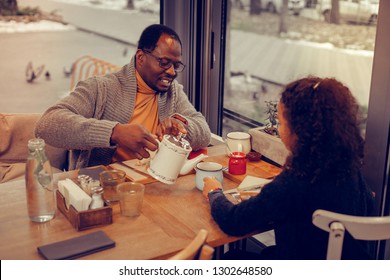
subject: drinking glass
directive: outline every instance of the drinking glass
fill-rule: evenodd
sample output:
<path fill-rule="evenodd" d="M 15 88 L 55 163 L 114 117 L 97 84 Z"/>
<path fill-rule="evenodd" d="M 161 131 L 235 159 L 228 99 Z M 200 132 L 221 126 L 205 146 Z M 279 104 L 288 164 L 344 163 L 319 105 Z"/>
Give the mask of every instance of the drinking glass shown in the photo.
<path fill-rule="evenodd" d="M 126 182 L 119 184 L 117 188 L 119 196 L 121 214 L 125 216 L 132 217 L 139 216 L 141 212 L 143 201 L 144 191 L 145 187 L 143 184 L 134 182 Z"/>
<path fill-rule="evenodd" d="M 103 188 L 103 196 L 105 200 L 110 202 L 114 202 L 119 200 L 119 197 L 117 191 L 117 186 L 121 183 L 125 182 L 126 174 L 124 171 L 120 170 L 112 169 L 113 170 L 108 170 L 104 171 L 99 174 L 100 179 L 100 183 Z"/>

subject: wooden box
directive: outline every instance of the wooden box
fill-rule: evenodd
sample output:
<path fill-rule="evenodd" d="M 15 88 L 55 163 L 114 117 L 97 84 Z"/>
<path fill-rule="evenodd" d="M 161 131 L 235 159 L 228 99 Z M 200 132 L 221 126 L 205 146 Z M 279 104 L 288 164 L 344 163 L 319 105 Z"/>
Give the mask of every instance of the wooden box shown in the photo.
<path fill-rule="evenodd" d="M 57 207 L 62 213 L 70 222 L 74 228 L 75 228 L 79 231 L 84 230 L 103 225 L 112 223 L 112 207 L 109 203 L 105 202 L 102 208 L 83 211 L 78 212 L 71 204 L 68 210 L 66 205 L 64 196 L 57 190 L 56 193 L 57 203 Z"/>

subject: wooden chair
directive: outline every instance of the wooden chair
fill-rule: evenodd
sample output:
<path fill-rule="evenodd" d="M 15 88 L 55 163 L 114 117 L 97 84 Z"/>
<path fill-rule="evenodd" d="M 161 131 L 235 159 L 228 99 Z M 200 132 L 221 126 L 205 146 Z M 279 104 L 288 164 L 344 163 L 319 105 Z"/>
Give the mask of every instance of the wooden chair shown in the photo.
<path fill-rule="evenodd" d="M 205 229 L 201 229 L 192 241 L 183 250 L 179 252 L 175 255 L 168 259 L 171 260 L 208 260 L 212 259 L 214 251 L 214 248 L 210 247 L 209 245 L 205 244 L 207 237 L 208 233 Z"/>
<path fill-rule="evenodd" d="M 79 58 L 72 64 L 71 71 L 71 79 L 70 90 L 73 90 L 78 81 L 84 80 L 92 76 L 97 76 L 102 75 L 113 72 L 118 70 L 122 67 L 90 56 L 86 55 Z"/>
<path fill-rule="evenodd" d="M 369 241 L 390 239 L 390 216 L 382 217 L 366 217 L 346 215 L 324 210 L 317 210 L 313 213 L 312 220 L 314 225 L 323 230 L 329 232 L 329 236 L 327 254 L 327 259 L 333 260 L 337 260 L 341 259 L 342 250 L 345 231 L 348 231 L 351 236 L 356 239 Z"/>

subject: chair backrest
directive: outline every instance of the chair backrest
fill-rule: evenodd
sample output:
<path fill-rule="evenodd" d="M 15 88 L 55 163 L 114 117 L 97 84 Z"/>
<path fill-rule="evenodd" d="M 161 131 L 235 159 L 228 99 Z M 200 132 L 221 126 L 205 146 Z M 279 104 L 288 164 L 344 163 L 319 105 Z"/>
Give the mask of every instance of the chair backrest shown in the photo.
<path fill-rule="evenodd" d="M 71 73 L 71 79 L 70 90 L 73 90 L 78 81 L 84 80 L 92 76 L 97 76 L 102 75 L 116 71 L 120 69 L 121 67 L 117 65 L 86 55 L 79 58 L 72 64 Z"/>
<path fill-rule="evenodd" d="M 193 259 L 202 260 L 209 260 L 213 257 L 214 249 L 206 244 L 205 243 L 207 238 L 208 232 L 207 230 L 201 229 L 192 241 L 182 250 L 175 255 L 168 259 L 171 260 L 195 260 Z"/>
<path fill-rule="evenodd" d="M 202 246 L 199 256 L 198 260 L 211 260 L 213 258 L 214 250 L 215 252 L 214 248 L 206 244 Z"/>
<path fill-rule="evenodd" d="M 323 230 L 329 232 L 328 248 L 327 253 L 327 259 L 341 259 L 345 230 L 355 239 L 360 240 L 373 241 L 390 239 L 390 216 L 382 217 L 367 217 L 347 215 L 319 209 L 314 212 L 312 217 L 312 221 L 314 225 Z"/>

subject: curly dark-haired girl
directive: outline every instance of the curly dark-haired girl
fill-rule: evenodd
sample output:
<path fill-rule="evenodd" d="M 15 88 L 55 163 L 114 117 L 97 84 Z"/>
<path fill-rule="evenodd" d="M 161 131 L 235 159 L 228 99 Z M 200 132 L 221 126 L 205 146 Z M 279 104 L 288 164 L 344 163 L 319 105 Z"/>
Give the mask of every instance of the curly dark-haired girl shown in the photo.
<path fill-rule="evenodd" d="M 298 259 L 324 259 L 326 255 L 328 234 L 312 225 L 312 213 L 319 208 L 345 214 L 361 216 L 369 215 L 373 207 L 372 193 L 366 185 L 360 171 L 363 155 L 363 140 L 359 128 L 359 106 L 347 87 L 335 79 L 329 78 L 307 77 L 288 84 L 283 91 L 278 105 L 279 133 L 281 139 L 290 152 L 282 171 L 272 182 L 263 187 L 258 195 L 236 205 L 232 204 L 221 191 L 209 191 L 221 186 L 215 179 L 205 178 L 203 193 L 209 200 L 213 217 L 223 231 L 231 235 L 241 235 L 257 232 L 272 224 L 275 234 L 276 246 L 265 248 L 260 255 L 237 252 L 228 253 L 229 258 L 255 258 Z M 345 239 L 342 258 L 347 259 L 367 259 L 371 257 L 368 243 L 354 240 L 348 234 Z"/>
<path fill-rule="evenodd" d="M 295 174 L 306 178 L 312 182 L 323 179 L 330 174 L 337 177 L 341 180 L 357 171 L 361 165 L 363 157 L 363 141 L 359 128 L 359 106 L 347 87 L 333 78 L 322 79 L 315 77 L 309 77 L 290 83 L 282 93 L 279 105 L 279 111 L 280 119 L 286 120 L 293 135 L 294 142 L 289 149 L 293 152 L 287 160 L 286 167 L 292 170 Z M 283 125 L 279 129 L 279 134 L 285 131 Z M 281 135 L 282 140 L 286 143 L 286 139 Z"/>

